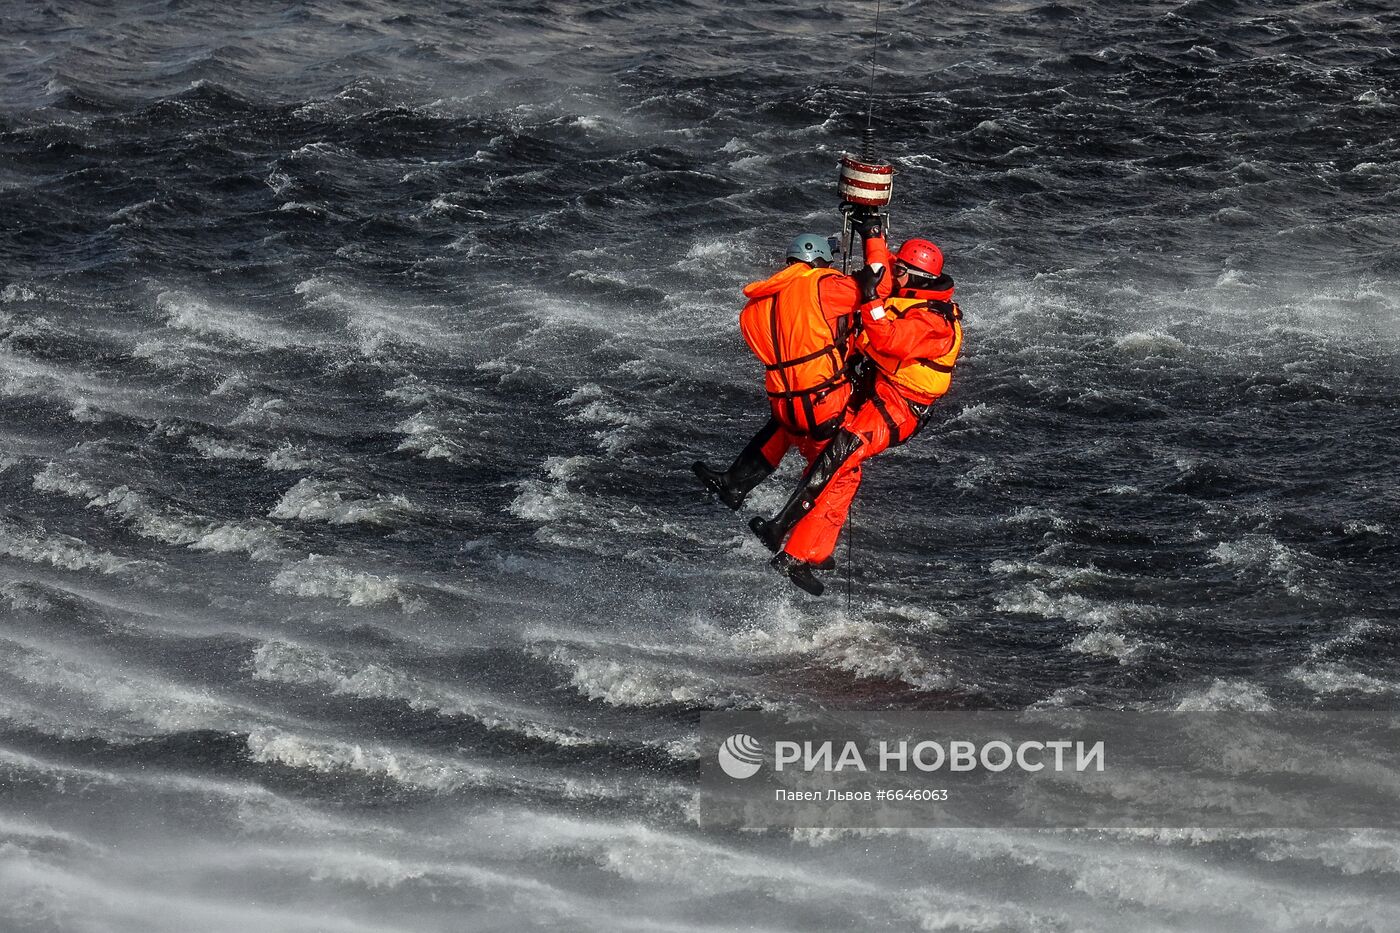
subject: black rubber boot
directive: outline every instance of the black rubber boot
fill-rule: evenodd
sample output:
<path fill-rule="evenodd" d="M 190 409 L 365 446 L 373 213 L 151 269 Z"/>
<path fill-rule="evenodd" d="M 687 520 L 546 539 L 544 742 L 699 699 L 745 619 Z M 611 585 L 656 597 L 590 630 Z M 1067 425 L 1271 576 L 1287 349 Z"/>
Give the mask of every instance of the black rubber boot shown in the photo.
<path fill-rule="evenodd" d="M 780 526 L 774 521 L 767 520 L 760 516 L 756 516 L 749 521 L 749 527 L 770 552 L 778 553 L 783 543 L 783 536 Z"/>
<path fill-rule="evenodd" d="M 805 481 L 771 521 L 756 516 L 750 523 L 750 528 L 769 550 L 775 553 L 779 551 L 788 534 L 815 504 L 815 493 Z"/>
<path fill-rule="evenodd" d="M 809 563 L 812 567 L 818 570 L 828 571 L 835 570 L 837 566 L 837 561 L 834 554 L 829 556 L 821 561 Z"/>
<path fill-rule="evenodd" d="M 714 470 L 702 462 L 693 463 L 692 469 L 701 482 L 719 498 L 731 510 L 738 510 L 749 493 L 760 483 L 774 472 L 776 465 L 768 463 L 762 450 L 781 426 L 771 418 L 748 443 L 736 458 L 727 471 Z"/>
<path fill-rule="evenodd" d="M 718 497 L 722 503 L 732 510 L 739 510 L 749 490 L 738 489 L 731 485 L 727 473 L 712 469 L 702 462 L 697 461 L 692 466 L 692 470 L 704 486 Z"/>
<path fill-rule="evenodd" d="M 794 585 L 814 596 L 821 596 L 824 591 L 824 585 L 815 575 L 813 566 L 790 555 L 784 551 L 778 553 L 770 562 L 771 566 L 780 573 L 788 577 Z"/>
<path fill-rule="evenodd" d="M 771 551 L 777 552 L 792 529 L 815 505 L 818 497 L 836 473 L 860 445 L 860 438 L 842 429 L 808 468 L 798 486 L 778 514 L 771 520 L 754 519 L 749 526 Z"/>

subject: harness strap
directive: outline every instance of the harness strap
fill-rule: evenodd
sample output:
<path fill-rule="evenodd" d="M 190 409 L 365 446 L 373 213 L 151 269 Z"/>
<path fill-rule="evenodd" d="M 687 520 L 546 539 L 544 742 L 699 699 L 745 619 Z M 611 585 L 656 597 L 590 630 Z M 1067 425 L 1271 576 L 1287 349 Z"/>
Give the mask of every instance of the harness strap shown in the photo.
<path fill-rule="evenodd" d="M 900 309 L 895 306 L 886 304 L 886 310 L 901 318 L 911 311 L 920 310 L 927 310 L 942 317 L 950 323 L 961 320 L 961 312 L 955 302 L 931 299 Z"/>
<path fill-rule="evenodd" d="M 850 380 L 845 370 L 839 370 L 822 382 L 809 388 L 782 392 L 767 391 L 768 397 L 775 399 L 790 399 L 815 396 L 819 399 Z"/>
<path fill-rule="evenodd" d="M 787 374 L 781 371 L 784 367 L 782 366 L 781 345 L 779 338 L 777 309 L 778 305 L 777 296 L 775 295 L 770 298 L 769 309 L 769 321 L 772 349 L 782 381 L 785 386 L 790 386 Z"/>
<path fill-rule="evenodd" d="M 813 361 L 827 354 L 836 355 L 838 366 L 841 361 L 837 346 L 833 343 L 797 358 L 789 360 L 780 360 L 772 364 L 765 364 L 766 371 L 775 371 Z"/>
<path fill-rule="evenodd" d="M 812 397 L 811 395 L 804 395 L 802 398 L 802 404 L 805 417 L 805 424 L 811 429 L 815 429 L 817 420 Z"/>
<path fill-rule="evenodd" d="M 808 467 L 798 486 L 774 520 L 785 535 L 806 515 L 833 478 L 850 459 L 863 443 L 860 437 L 844 429 L 834 430 L 832 439 Z"/>
<path fill-rule="evenodd" d="M 877 394 L 872 397 L 873 404 L 886 423 L 891 436 L 897 443 L 900 439 L 900 434 L 897 422 L 893 419 L 886 406 L 883 399 Z"/>

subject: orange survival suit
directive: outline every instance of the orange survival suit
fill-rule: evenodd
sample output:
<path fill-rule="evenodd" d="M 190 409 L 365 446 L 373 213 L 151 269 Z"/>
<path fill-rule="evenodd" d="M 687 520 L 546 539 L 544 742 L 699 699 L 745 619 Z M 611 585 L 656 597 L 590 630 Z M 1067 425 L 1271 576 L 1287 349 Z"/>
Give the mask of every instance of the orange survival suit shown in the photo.
<path fill-rule="evenodd" d="M 861 480 L 862 461 L 912 438 L 927 422 L 932 403 L 948 391 L 954 367 L 962 348 L 962 312 L 953 300 L 954 282 L 946 274 L 934 283 L 936 289 L 902 289 L 892 298 L 867 302 L 860 307 L 862 328 L 856 345 L 877 367 L 870 398 L 845 416 L 839 431 L 812 462 L 800 486 L 773 522 L 779 535 L 791 532 L 784 550 L 795 559 L 818 565 L 830 559 Z"/>
<path fill-rule="evenodd" d="M 750 491 L 774 471 L 788 450 L 795 446 L 810 464 L 837 431 L 851 399 L 852 384 L 847 364 L 856 330 L 854 323 L 861 301 L 861 289 L 853 278 L 833 269 L 795 262 L 766 279 L 748 284 L 743 290 L 748 301 L 740 314 L 740 327 L 747 344 L 765 367 L 765 383 L 771 415 L 725 473 L 710 472 L 710 482 L 726 505 L 736 510 Z M 890 258 L 884 238 L 873 234 L 864 241 L 865 263 L 889 266 Z M 878 294 L 889 296 L 891 284 L 887 276 Z"/>

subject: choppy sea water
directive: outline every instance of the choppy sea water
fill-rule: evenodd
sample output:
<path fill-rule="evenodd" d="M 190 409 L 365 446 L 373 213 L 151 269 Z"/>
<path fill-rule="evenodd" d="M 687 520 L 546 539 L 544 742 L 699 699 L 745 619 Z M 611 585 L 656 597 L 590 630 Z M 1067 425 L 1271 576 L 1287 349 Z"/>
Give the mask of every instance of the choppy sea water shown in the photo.
<path fill-rule="evenodd" d="M 970 831 L 725 833 L 700 830 L 692 806 L 698 716 L 711 710 L 844 708 L 1393 709 L 1400 693 L 1397 357 L 1400 352 L 1400 15 L 1389 2 L 889 3 L 873 113 L 883 153 L 897 163 L 895 235 L 928 234 L 944 246 L 969 320 L 965 363 L 927 434 L 872 464 L 855 513 L 852 594 L 811 601 L 771 574 L 743 522 L 693 489 L 688 462 L 731 456 L 763 419 L 759 377 L 735 330 L 740 286 L 771 271 L 792 232 L 833 228 L 834 159 L 859 133 L 873 16 L 870 4 L 570 3 L 0 3 L 0 920 L 11 930 L 1390 930 L 1400 927 L 1400 837 L 1375 831 Z M 753 510 L 775 509 L 798 474 L 792 464 L 753 496 Z"/>

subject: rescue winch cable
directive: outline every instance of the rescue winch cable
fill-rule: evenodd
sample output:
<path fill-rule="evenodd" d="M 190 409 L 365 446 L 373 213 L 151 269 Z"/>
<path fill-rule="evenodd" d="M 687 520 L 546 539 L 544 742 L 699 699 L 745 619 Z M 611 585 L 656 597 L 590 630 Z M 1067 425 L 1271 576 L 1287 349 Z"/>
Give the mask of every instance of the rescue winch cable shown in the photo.
<path fill-rule="evenodd" d="M 838 188 L 843 199 L 843 273 L 849 274 L 849 258 L 854 237 L 851 220 L 852 214 L 856 209 L 871 208 L 883 215 L 882 227 L 888 236 L 888 206 L 892 193 L 892 166 L 876 159 L 873 122 L 875 75 L 880 36 L 881 0 L 876 0 L 874 24 L 867 84 L 867 120 L 863 130 L 859 161 L 846 155 L 841 161 L 841 182 Z M 848 509 L 846 527 L 846 613 L 850 615 L 852 603 L 855 503 L 853 498 Z"/>
<path fill-rule="evenodd" d="M 881 0 L 876 0 L 876 8 L 867 89 L 867 121 L 863 136 L 862 156 L 868 161 L 873 161 L 875 156 L 874 147 L 873 114 L 874 92 L 874 83 L 880 34 L 879 30 L 881 9 Z"/>
<path fill-rule="evenodd" d="M 854 540 L 855 516 L 855 496 L 852 496 L 847 512 L 846 529 L 846 615 L 849 621 L 851 614 L 853 582 L 853 554 L 855 545 Z"/>

